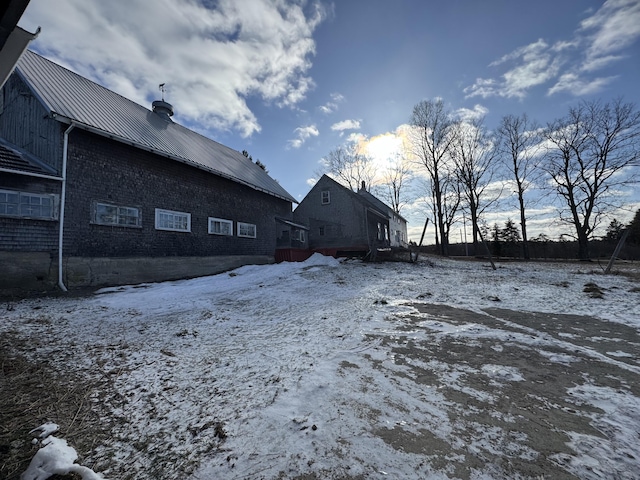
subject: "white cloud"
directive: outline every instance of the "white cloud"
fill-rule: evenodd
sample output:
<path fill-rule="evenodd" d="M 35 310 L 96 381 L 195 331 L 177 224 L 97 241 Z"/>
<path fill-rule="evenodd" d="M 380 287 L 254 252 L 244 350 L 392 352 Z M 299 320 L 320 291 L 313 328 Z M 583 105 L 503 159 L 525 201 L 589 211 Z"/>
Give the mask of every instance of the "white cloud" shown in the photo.
<path fill-rule="evenodd" d="M 344 96 L 338 93 L 332 93 L 330 96 L 331 100 L 325 104 L 319 107 L 321 112 L 327 114 L 331 113 L 337 110 L 340 103 L 344 101 Z"/>
<path fill-rule="evenodd" d="M 465 122 L 470 122 L 474 120 L 479 119 L 487 115 L 489 111 L 487 108 L 477 103 L 472 109 L 464 108 L 457 109 L 455 113 L 457 117 L 461 120 Z"/>
<path fill-rule="evenodd" d="M 92 0 L 58 0 L 54 9 L 48 0 L 31 0 L 20 25 L 31 30 L 41 24 L 42 32 L 32 46 L 46 56 L 111 89 L 145 106 L 159 97 L 158 84 L 167 83 L 166 99 L 175 106 L 177 122 L 184 119 L 205 128 L 232 129 L 247 137 L 261 128 L 256 117 L 247 104 L 246 97 L 253 96 L 284 106 L 293 106 L 302 100 L 314 84 L 308 73 L 311 65 L 310 58 L 315 52 L 314 30 L 324 17 L 320 4 L 289 1 L 247 0 L 241 3 L 228 0 L 215 2 L 215 9 L 206 8 L 202 3 L 189 0 L 158 0 L 154 3 Z"/>
<path fill-rule="evenodd" d="M 490 67 L 496 67 L 508 63 L 516 63 L 503 74 L 500 81 L 489 79 L 477 79 L 473 85 L 464 89 L 467 98 L 477 96 L 485 98 L 492 96 L 500 96 L 510 98 L 523 98 L 531 88 L 545 83 L 557 75 L 561 63 L 559 58 L 555 57 L 551 48 L 544 40 L 540 39 L 534 43 L 521 47 L 491 63 Z"/>
<path fill-rule="evenodd" d="M 591 43 L 587 52 L 588 61 L 599 57 L 608 56 L 633 44 L 640 36 L 640 2 L 636 0 L 608 0 L 596 13 L 581 23 L 581 29 L 587 33 L 592 32 Z"/>
<path fill-rule="evenodd" d="M 580 96 L 595 93 L 599 91 L 616 78 L 615 76 L 597 78 L 588 80 L 580 78 L 576 73 L 568 73 L 563 75 L 558 79 L 557 83 L 550 88 L 548 92 L 549 96 L 559 92 L 565 91 L 575 96 Z"/>
<path fill-rule="evenodd" d="M 516 49 L 491 63 L 490 67 L 502 67 L 506 69 L 498 78 L 478 78 L 475 83 L 465 88 L 464 92 L 467 98 L 478 96 L 484 98 L 495 96 L 510 98 L 524 98 L 533 87 L 554 83 L 548 90 L 549 94 L 566 91 L 576 95 L 583 95 L 595 93 L 602 89 L 617 77 L 611 76 L 593 78 L 593 73 L 625 58 L 623 50 L 632 46 L 640 37 L 640 0 L 607 0 L 599 10 L 581 22 L 578 28 L 571 38 L 560 40 L 551 46 L 543 39 Z"/>
<path fill-rule="evenodd" d="M 356 130 L 360 129 L 360 122 L 357 120 L 344 120 L 333 124 L 330 128 L 334 131 L 339 131 L 341 132 L 345 130 Z"/>
<path fill-rule="evenodd" d="M 289 140 L 288 144 L 290 148 L 300 148 L 310 137 L 319 135 L 319 131 L 315 125 L 308 125 L 310 126 L 297 127 L 294 131 L 296 138 Z"/>

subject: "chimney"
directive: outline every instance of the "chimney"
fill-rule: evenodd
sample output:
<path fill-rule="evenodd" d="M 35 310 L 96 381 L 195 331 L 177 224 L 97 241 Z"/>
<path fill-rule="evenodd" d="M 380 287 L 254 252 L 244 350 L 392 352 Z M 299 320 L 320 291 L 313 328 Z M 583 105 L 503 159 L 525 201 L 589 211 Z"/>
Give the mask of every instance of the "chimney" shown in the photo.
<path fill-rule="evenodd" d="M 163 100 L 157 100 L 152 102 L 152 106 L 153 112 L 161 116 L 166 120 L 171 121 L 170 117 L 173 115 L 173 106 L 169 103 Z"/>
<path fill-rule="evenodd" d="M 366 184 L 364 180 L 361 183 L 361 190 L 366 191 Z"/>

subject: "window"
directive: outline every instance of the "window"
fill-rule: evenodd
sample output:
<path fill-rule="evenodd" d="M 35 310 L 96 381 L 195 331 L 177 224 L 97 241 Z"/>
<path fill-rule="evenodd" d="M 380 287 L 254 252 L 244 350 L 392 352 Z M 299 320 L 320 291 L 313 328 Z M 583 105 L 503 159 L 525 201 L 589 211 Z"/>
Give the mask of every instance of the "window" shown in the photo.
<path fill-rule="evenodd" d="M 237 222 L 237 233 L 239 237 L 256 238 L 256 225 L 247 223 Z"/>
<path fill-rule="evenodd" d="M 382 240 L 384 239 L 383 235 L 383 227 L 381 223 L 377 223 L 377 238 L 378 240 Z"/>
<path fill-rule="evenodd" d="M 304 230 L 293 230 L 292 235 L 292 239 L 296 241 L 303 242 L 305 242 L 305 234 Z"/>
<path fill-rule="evenodd" d="M 94 203 L 94 211 L 93 222 L 97 224 L 104 225 L 131 227 L 141 227 L 141 218 L 140 209 L 135 207 L 129 207 L 97 202 Z"/>
<path fill-rule="evenodd" d="M 190 232 L 191 230 L 191 214 L 187 213 L 161 209 L 155 209 L 155 228 L 159 230 Z"/>
<path fill-rule="evenodd" d="M 324 226 L 320 226 L 319 229 L 319 234 L 320 236 L 324 236 L 325 234 L 325 228 Z"/>
<path fill-rule="evenodd" d="M 50 220 L 57 219 L 57 204 L 58 196 L 54 194 L 38 194 L 8 190 L 0 190 L 0 215 L 27 218 L 42 219 L 46 219 Z"/>
<path fill-rule="evenodd" d="M 325 190 L 321 192 L 321 204 L 329 204 L 330 202 L 330 191 L 326 190 Z"/>
<path fill-rule="evenodd" d="M 229 236 L 233 235 L 233 222 L 229 220 L 221 219 L 219 218 L 209 217 L 208 222 L 208 234 L 224 235 Z"/>

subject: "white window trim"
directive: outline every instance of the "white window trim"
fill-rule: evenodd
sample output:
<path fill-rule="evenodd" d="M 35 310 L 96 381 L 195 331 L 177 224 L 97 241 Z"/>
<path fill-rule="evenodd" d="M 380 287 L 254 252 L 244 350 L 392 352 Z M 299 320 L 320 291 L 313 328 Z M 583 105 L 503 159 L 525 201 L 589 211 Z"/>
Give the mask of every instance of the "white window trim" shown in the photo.
<path fill-rule="evenodd" d="M 47 194 L 27 192 L 23 191 L 0 189 L 0 193 L 18 195 L 17 212 L 16 214 L 5 213 L 1 213 L 0 216 L 14 218 L 20 218 L 40 220 L 58 220 L 59 195 L 55 194 Z M 25 215 L 20 212 L 21 208 L 21 196 L 37 197 L 41 199 L 46 198 L 50 199 L 51 205 L 51 216 L 43 217 L 45 216 L 37 216 Z"/>
<path fill-rule="evenodd" d="M 141 228 L 142 222 L 141 210 L 139 207 L 135 207 L 122 205 L 117 205 L 112 203 L 95 201 L 93 204 L 92 213 L 92 223 L 99 225 L 110 226 L 114 227 L 135 228 Z M 117 222 L 118 217 L 119 218 L 118 214 L 116 214 L 116 222 L 105 222 L 99 220 L 98 213 L 98 207 L 101 205 L 111 207 L 118 209 L 124 208 L 133 210 L 137 210 L 138 214 L 137 218 L 137 222 L 135 225 L 129 224 L 122 224 Z"/>
<path fill-rule="evenodd" d="M 170 231 L 183 232 L 191 232 L 191 214 L 189 213 L 156 208 L 155 211 L 155 229 L 158 230 Z M 159 224 L 160 215 L 164 214 L 178 216 L 182 216 L 186 217 L 187 222 L 186 229 L 167 227 L 160 227 Z"/>
<path fill-rule="evenodd" d="M 330 195 L 330 191 L 328 190 L 324 190 L 322 191 L 321 192 L 321 204 L 324 205 L 330 204 L 331 200 Z"/>
<path fill-rule="evenodd" d="M 208 233 L 214 235 L 229 236 L 233 236 L 233 221 L 214 217 L 208 217 Z M 218 222 L 221 224 L 225 224 L 229 226 L 229 233 L 225 233 L 217 232 L 213 231 L 213 223 Z"/>
<path fill-rule="evenodd" d="M 256 238 L 257 236 L 257 229 L 255 224 L 246 223 L 242 222 L 237 222 L 237 235 L 238 237 L 249 238 Z M 241 234 L 241 227 L 248 227 L 246 226 L 254 228 L 253 229 L 253 235 L 251 235 Z"/>

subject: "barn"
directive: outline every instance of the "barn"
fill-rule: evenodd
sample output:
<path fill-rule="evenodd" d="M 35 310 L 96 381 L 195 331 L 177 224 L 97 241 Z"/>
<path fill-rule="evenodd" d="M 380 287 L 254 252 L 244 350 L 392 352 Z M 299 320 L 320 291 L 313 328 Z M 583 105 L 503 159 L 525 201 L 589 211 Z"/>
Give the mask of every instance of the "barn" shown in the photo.
<path fill-rule="evenodd" d="M 25 52 L 0 93 L 0 262 L 3 266 L 0 289 L 43 289 L 111 285 L 157 281 L 207 275 L 243 265 L 273 262 L 278 239 L 291 222 L 294 198 L 261 168 L 241 153 L 172 121 L 173 106 L 162 99 L 153 102 L 151 109 L 135 103 L 31 51 Z"/>

